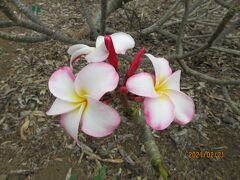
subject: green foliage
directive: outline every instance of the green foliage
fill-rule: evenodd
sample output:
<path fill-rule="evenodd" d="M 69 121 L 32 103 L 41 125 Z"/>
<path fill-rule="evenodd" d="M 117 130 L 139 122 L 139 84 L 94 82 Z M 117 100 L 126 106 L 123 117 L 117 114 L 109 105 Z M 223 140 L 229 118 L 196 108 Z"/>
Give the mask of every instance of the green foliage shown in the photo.
<path fill-rule="evenodd" d="M 93 177 L 93 180 L 104 180 L 104 179 L 106 175 L 106 170 L 103 166 L 101 167 L 100 167 L 98 171 L 98 175 Z"/>
<path fill-rule="evenodd" d="M 80 174 L 72 173 L 71 172 L 70 180 L 78 180 L 78 175 Z"/>
<path fill-rule="evenodd" d="M 38 5 L 32 5 L 32 12 L 34 12 L 39 13 L 41 9 Z"/>

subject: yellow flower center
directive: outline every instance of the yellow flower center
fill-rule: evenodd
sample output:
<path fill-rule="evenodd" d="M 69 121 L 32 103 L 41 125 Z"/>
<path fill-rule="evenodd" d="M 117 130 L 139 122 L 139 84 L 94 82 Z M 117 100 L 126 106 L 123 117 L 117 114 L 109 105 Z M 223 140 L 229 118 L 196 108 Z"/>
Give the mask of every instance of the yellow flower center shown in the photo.
<path fill-rule="evenodd" d="M 155 90 L 158 94 L 166 92 L 167 88 L 167 86 L 164 82 L 164 85 L 162 81 L 161 81 L 157 84 L 156 84 L 154 88 L 155 88 Z"/>

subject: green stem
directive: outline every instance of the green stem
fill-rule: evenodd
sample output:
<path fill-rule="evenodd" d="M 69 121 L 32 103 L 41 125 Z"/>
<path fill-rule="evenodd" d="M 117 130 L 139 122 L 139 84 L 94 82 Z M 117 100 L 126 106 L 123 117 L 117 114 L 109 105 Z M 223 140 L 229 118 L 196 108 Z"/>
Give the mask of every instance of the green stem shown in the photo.
<path fill-rule="evenodd" d="M 138 122 L 142 128 L 144 132 L 144 134 L 146 150 L 150 159 L 150 161 L 152 165 L 156 171 L 161 176 L 166 180 L 168 179 L 168 174 L 162 163 L 162 158 L 159 150 L 153 137 L 152 132 L 148 126 L 146 124 L 145 118 L 140 110 L 138 111 L 136 110 L 132 112 L 132 118 L 137 119 Z"/>
<path fill-rule="evenodd" d="M 130 119 L 132 119 L 137 120 L 138 124 L 142 127 L 144 133 L 144 137 L 145 141 L 144 141 L 147 153 L 150 159 L 151 164 L 155 170 L 159 175 L 159 176 L 164 178 L 164 180 L 167 180 L 168 178 L 168 174 L 162 163 L 162 158 L 159 150 L 157 146 L 151 131 L 149 127 L 146 124 L 146 122 L 142 112 L 139 109 L 138 111 L 139 107 L 130 107 L 128 103 L 126 107 L 127 98 L 125 94 L 122 94 L 120 97 L 121 100 L 124 105 L 124 111 L 126 115 L 130 117 Z"/>

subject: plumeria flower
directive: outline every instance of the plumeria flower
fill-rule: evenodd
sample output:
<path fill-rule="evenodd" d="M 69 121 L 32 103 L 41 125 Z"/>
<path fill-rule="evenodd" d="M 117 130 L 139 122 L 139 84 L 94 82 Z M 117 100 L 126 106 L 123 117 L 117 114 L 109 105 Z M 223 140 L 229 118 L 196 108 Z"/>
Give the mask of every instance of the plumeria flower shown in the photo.
<path fill-rule="evenodd" d="M 106 47 L 106 39 L 102 36 L 98 36 L 96 42 L 96 47 L 90 47 L 86 45 L 82 44 L 77 44 L 70 47 L 67 52 L 70 56 L 71 54 L 70 64 L 74 63 L 81 55 L 86 55 L 85 58 L 89 63 L 94 62 L 101 62 L 106 60 L 109 56 L 111 49 L 108 49 L 108 47 Z M 116 54 L 125 54 L 128 49 L 132 49 L 135 45 L 134 39 L 128 34 L 122 32 L 118 32 L 111 35 L 110 36 L 112 40 Z"/>
<path fill-rule="evenodd" d="M 173 73 L 171 69 L 167 60 L 163 58 L 157 58 L 149 54 L 145 54 L 151 61 L 153 65 L 155 72 L 155 76 L 148 73 L 144 72 L 131 76 L 127 81 L 126 86 L 129 91 L 134 94 L 145 97 L 144 100 L 144 112 L 146 119 L 147 124 L 155 130 L 162 130 L 168 127 L 173 121 L 182 125 L 186 124 L 192 120 L 194 114 L 195 108 L 193 100 L 187 95 L 180 91 L 180 75 L 181 71 L 179 70 Z"/>
<path fill-rule="evenodd" d="M 91 136 L 96 137 L 101 137 L 106 136 L 112 133 L 118 126 L 120 122 L 120 117 L 118 113 L 114 109 L 107 105 L 99 101 L 102 96 L 107 92 L 114 90 L 117 86 L 119 79 L 118 74 L 112 66 L 103 62 L 98 63 L 93 63 L 86 66 L 78 73 L 75 77 L 70 67 L 63 67 L 53 73 L 49 80 L 49 88 L 51 93 L 57 98 L 46 115 L 57 115 L 61 114 L 60 124 L 70 136 L 74 138 L 74 140 L 78 142 L 78 134 L 79 128 L 85 133 Z"/>

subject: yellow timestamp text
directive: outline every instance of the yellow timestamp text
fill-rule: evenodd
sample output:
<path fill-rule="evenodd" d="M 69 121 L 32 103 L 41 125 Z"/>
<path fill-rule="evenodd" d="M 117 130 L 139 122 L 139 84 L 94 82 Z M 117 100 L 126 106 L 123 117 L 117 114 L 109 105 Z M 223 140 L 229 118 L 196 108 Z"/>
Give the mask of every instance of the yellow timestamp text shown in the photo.
<path fill-rule="evenodd" d="M 211 159 L 215 158 L 213 159 L 217 158 L 215 159 L 220 158 L 224 158 L 224 152 L 222 151 L 189 151 L 188 153 L 188 157 L 191 159 L 195 159 L 206 158 Z"/>

